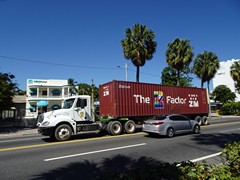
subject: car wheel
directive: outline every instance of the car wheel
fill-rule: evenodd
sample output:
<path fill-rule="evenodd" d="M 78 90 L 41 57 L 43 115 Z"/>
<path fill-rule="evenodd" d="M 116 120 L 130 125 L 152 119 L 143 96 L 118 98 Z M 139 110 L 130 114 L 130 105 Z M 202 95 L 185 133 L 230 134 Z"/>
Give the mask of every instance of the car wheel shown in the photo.
<path fill-rule="evenodd" d="M 56 140 L 60 141 L 64 141 L 69 140 L 72 134 L 72 130 L 70 126 L 66 124 L 61 124 L 63 125 L 58 126 L 55 131 L 54 135 Z"/>
<path fill-rule="evenodd" d="M 108 129 L 111 135 L 118 135 L 122 133 L 122 124 L 121 123 L 117 121 L 114 121 L 110 123 L 108 127 Z"/>
<path fill-rule="evenodd" d="M 174 135 L 174 129 L 172 128 L 168 128 L 167 131 L 167 137 L 172 138 Z"/>
<path fill-rule="evenodd" d="M 131 120 L 128 120 L 128 121 L 124 123 L 124 131 L 128 134 L 134 133 L 136 128 L 136 127 L 135 123 Z"/>
<path fill-rule="evenodd" d="M 196 134 L 199 134 L 200 132 L 200 126 L 199 125 L 195 125 L 194 128 L 193 132 Z"/>

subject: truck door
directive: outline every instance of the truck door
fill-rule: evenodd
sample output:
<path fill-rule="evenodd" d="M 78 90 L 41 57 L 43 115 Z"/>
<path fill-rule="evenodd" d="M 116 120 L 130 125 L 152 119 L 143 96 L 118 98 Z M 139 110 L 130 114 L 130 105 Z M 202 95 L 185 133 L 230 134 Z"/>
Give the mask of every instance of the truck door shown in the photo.
<path fill-rule="evenodd" d="M 87 99 L 79 98 L 77 100 L 76 107 L 74 109 L 74 120 L 79 121 L 85 121 L 89 120 L 90 116 L 89 115 L 90 112 L 88 112 L 88 103 Z"/>

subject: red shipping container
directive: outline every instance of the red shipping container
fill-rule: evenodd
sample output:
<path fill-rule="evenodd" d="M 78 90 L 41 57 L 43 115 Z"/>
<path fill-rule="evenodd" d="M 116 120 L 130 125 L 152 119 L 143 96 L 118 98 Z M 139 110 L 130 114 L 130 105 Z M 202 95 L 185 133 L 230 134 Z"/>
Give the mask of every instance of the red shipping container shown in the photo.
<path fill-rule="evenodd" d="M 207 115 L 209 110 L 207 90 L 202 88 L 185 87 L 173 86 L 168 86 L 155 84 L 141 83 L 122 81 L 117 81 L 113 80 L 113 81 L 100 85 L 100 116 L 111 116 L 115 118 L 129 117 L 152 116 L 158 114 L 181 114 L 188 115 L 194 117 L 198 115 L 202 116 Z"/>

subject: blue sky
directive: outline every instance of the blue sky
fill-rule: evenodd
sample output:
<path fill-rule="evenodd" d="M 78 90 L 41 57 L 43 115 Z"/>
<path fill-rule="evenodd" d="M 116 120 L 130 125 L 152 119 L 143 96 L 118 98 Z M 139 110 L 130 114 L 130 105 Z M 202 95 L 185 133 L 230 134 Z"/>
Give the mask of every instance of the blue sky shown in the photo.
<path fill-rule="evenodd" d="M 218 56 L 220 61 L 240 58 L 240 0 L 234 0 L 132 0 L 123 0 L 119 1 L 107 0 L 0 0 L 0 72 L 5 72 L 14 74 L 20 89 L 26 90 L 26 79 L 66 79 L 73 78 L 79 83 L 86 83 L 90 85 L 92 78 L 97 86 L 114 79 L 119 80 L 125 80 L 125 64 L 128 63 L 128 80 L 135 81 L 135 73 L 136 69 L 130 61 L 124 58 L 121 40 L 125 38 L 125 30 L 138 23 L 145 25 L 150 29 L 155 32 L 157 45 L 157 49 L 152 60 L 147 62 L 140 70 L 140 82 L 161 83 L 161 71 L 167 66 L 165 54 L 167 48 L 167 44 L 177 38 L 185 39 L 189 39 L 191 45 L 194 49 L 194 57 L 205 50 L 214 52 Z M 193 82 L 196 87 L 200 87 L 200 80 L 195 77 Z"/>

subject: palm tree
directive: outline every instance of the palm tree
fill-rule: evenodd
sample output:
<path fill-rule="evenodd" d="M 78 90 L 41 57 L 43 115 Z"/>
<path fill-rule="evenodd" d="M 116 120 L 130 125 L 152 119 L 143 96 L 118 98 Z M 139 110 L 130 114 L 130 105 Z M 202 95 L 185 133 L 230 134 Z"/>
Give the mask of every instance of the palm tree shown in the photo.
<path fill-rule="evenodd" d="M 240 59 L 239 61 L 235 61 L 231 67 L 230 68 L 230 74 L 233 79 L 235 82 L 235 86 L 236 90 L 240 93 Z"/>
<path fill-rule="evenodd" d="M 72 95 L 77 93 L 76 84 L 77 84 L 76 80 L 75 82 L 73 78 L 69 78 L 68 81 L 68 86 L 70 86 L 70 92 L 68 92 Z"/>
<path fill-rule="evenodd" d="M 208 88 L 209 91 L 209 84 L 210 82 L 213 78 L 217 72 L 217 71 L 220 67 L 219 61 L 217 55 L 212 52 L 209 52 L 205 51 L 201 54 L 198 54 L 195 60 L 194 59 L 193 71 L 197 76 L 197 77 L 201 79 L 201 88 L 203 88 L 204 83 L 207 82 Z"/>
<path fill-rule="evenodd" d="M 153 54 L 156 50 L 157 43 L 154 41 L 155 35 L 153 31 L 148 29 L 145 25 L 135 24 L 132 28 L 132 30 L 129 28 L 126 29 L 126 37 L 121 42 L 123 49 L 124 55 L 126 59 L 131 59 L 132 63 L 137 67 L 136 76 L 136 81 L 139 82 L 139 80 L 140 66 L 144 66 L 146 62 L 146 60 L 151 60 L 153 56 Z"/>
<path fill-rule="evenodd" d="M 168 43 L 168 48 L 166 52 L 166 60 L 169 65 L 170 66 L 175 69 L 176 69 L 177 73 L 177 86 L 179 86 L 180 85 L 181 73 L 182 70 L 191 63 L 193 56 L 193 51 L 192 53 L 193 48 L 190 45 L 190 41 L 188 40 L 184 40 L 177 38 L 172 42 Z"/>

